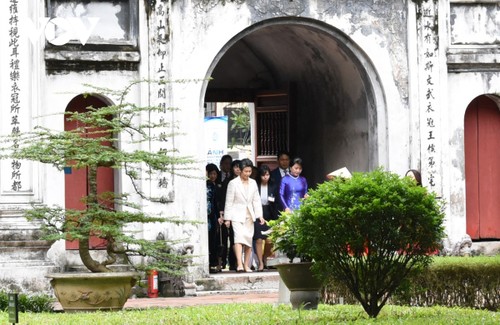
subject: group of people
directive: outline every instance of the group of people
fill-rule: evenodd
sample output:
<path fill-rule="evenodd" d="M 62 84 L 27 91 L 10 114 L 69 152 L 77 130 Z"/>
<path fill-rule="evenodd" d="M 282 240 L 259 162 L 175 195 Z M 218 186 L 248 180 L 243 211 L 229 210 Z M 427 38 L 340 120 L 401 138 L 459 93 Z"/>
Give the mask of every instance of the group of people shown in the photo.
<path fill-rule="evenodd" d="M 214 164 L 206 165 L 207 179 L 207 207 L 210 273 L 216 273 L 229 266 L 229 270 L 240 272 L 252 272 L 254 255 L 256 260 L 256 271 L 260 272 L 267 268 L 266 261 L 273 253 L 272 243 L 268 239 L 266 234 L 269 229 L 267 222 L 278 218 L 280 211 L 291 211 L 297 209 L 300 205 L 301 201 L 307 194 L 308 187 L 306 179 L 301 175 L 302 169 L 302 160 L 298 158 L 290 159 L 290 155 L 286 152 L 280 152 L 277 157 L 278 165 L 273 171 L 268 165 L 262 165 L 257 168 L 250 159 L 234 160 L 228 155 L 224 155 L 220 161 L 220 169 Z"/>
<path fill-rule="evenodd" d="M 250 159 L 235 160 L 229 155 L 224 155 L 219 162 L 220 169 L 213 163 L 206 165 L 207 181 L 207 207 L 209 250 L 209 268 L 211 273 L 216 273 L 229 266 L 229 270 L 240 272 L 252 272 L 253 264 L 256 264 L 256 271 L 262 271 L 267 268 L 266 261 L 273 253 L 273 247 L 267 236 L 269 228 L 268 221 L 277 219 L 281 211 L 289 212 L 298 209 L 303 198 L 307 196 L 308 185 L 306 179 L 301 175 L 303 166 L 300 158 L 290 159 L 290 155 L 286 152 L 280 152 L 277 156 L 278 166 L 272 171 L 268 165 L 255 166 Z M 422 186 L 420 172 L 411 168 L 404 176 L 414 179 L 418 186 Z M 252 263 L 255 258 L 256 263 Z"/>

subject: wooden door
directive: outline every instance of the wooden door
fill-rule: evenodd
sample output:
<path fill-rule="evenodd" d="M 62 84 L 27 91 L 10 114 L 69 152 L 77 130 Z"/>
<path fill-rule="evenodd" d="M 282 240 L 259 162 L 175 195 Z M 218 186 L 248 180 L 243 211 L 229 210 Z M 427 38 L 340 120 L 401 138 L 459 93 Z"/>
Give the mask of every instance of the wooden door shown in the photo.
<path fill-rule="evenodd" d="M 87 196 L 88 192 L 87 172 L 87 168 L 77 169 L 65 170 L 65 207 L 68 209 L 85 210 L 86 206 L 82 199 Z M 82 96 L 77 96 L 68 104 L 67 111 L 76 111 L 81 112 L 85 111 L 87 107 L 92 106 L 96 108 L 106 106 L 106 103 L 96 97 L 90 96 L 85 98 Z M 114 174 L 112 168 L 98 168 L 98 176 L 97 185 L 99 193 L 111 191 L 114 191 Z M 104 249 L 106 245 L 105 241 L 96 237 L 92 237 L 90 243 L 90 249 Z M 66 240 L 66 249 L 70 250 L 74 250 L 78 249 L 78 241 L 74 241 Z M 72 130 L 79 126 L 77 122 L 65 120 L 65 130 Z"/>
<path fill-rule="evenodd" d="M 254 145 L 254 151 L 256 154 L 256 165 L 266 164 L 273 170 L 277 165 L 277 154 L 281 151 L 287 151 L 289 152 L 294 143 L 294 119 L 293 86 L 291 83 L 287 90 L 278 90 L 262 91 L 257 94 L 255 100 L 255 115 L 254 128 L 256 135 L 256 142 Z"/>
<path fill-rule="evenodd" d="M 464 123 L 466 188 L 466 218 L 467 232 L 474 240 L 487 239 L 500 239 L 500 121 L 500 112 L 496 102 L 485 96 L 480 96 L 472 101 L 466 110 Z"/>

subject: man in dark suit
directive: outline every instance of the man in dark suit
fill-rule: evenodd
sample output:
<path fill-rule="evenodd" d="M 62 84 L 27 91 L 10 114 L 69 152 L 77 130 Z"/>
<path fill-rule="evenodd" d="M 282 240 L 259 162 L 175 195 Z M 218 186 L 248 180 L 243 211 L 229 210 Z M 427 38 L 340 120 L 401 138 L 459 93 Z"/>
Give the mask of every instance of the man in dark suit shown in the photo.
<path fill-rule="evenodd" d="M 280 151 L 277 156 L 278 163 L 278 167 L 277 167 L 271 172 L 270 177 L 274 183 L 277 187 L 279 193 L 279 188 L 281 183 L 281 179 L 287 174 L 289 173 L 290 157 L 289 153 L 285 151 Z M 277 198 L 277 204 L 276 204 L 278 211 L 282 211 L 283 209 L 281 202 L 279 198 Z"/>
<path fill-rule="evenodd" d="M 231 168 L 232 158 L 230 155 L 226 154 L 221 157 L 220 162 L 220 171 L 218 175 L 216 183 L 221 184 L 228 178 L 230 177 L 230 172 Z"/>
<path fill-rule="evenodd" d="M 233 160 L 230 155 L 226 154 L 220 158 L 220 171 L 217 178 L 216 183 L 217 188 L 220 189 L 220 194 L 218 197 L 218 208 L 221 213 L 221 217 L 224 217 L 224 210 L 226 194 L 227 187 L 232 175 L 231 168 Z M 229 270 L 236 270 L 236 258 L 233 251 L 232 246 L 233 236 L 232 232 L 232 228 L 228 228 L 225 226 L 220 227 L 221 235 L 221 239 L 222 245 L 220 255 L 221 253 L 221 267 L 224 269 L 228 263 L 229 265 Z"/>

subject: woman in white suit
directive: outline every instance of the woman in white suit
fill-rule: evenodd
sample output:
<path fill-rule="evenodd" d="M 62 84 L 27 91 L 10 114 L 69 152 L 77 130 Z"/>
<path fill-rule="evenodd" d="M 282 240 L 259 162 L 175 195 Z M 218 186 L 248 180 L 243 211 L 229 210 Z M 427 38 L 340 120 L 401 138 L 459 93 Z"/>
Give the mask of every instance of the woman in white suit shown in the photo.
<path fill-rule="evenodd" d="M 229 182 L 226 195 L 224 217 L 226 228 L 232 224 L 234 233 L 234 251 L 236 256 L 237 266 L 237 272 L 252 272 L 250 266 L 252 255 L 252 242 L 254 231 L 254 221 L 259 219 L 261 224 L 265 224 L 262 208 L 260 196 L 256 182 L 250 178 L 253 165 L 250 159 L 243 159 L 240 163 L 241 174 Z M 244 265 L 242 262 L 242 253 L 244 249 L 245 258 Z"/>

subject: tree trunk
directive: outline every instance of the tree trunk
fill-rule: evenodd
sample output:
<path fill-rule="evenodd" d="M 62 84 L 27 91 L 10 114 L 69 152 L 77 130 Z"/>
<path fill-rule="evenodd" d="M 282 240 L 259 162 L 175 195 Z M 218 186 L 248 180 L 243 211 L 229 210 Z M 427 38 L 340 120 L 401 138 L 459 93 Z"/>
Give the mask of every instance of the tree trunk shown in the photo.
<path fill-rule="evenodd" d="M 83 263 L 90 271 L 95 273 L 100 272 L 110 272 L 112 271 L 91 257 L 90 253 L 89 246 L 90 237 L 87 237 L 89 238 L 79 240 L 79 254 L 81 259 Z"/>
<path fill-rule="evenodd" d="M 92 234 L 86 234 L 85 238 L 79 239 L 79 254 L 82 261 L 85 266 L 92 272 L 112 272 L 107 267 L 93 258 L 90 254 L 90 238 Z M 96 204 L 98 204 L 97 195 L 97 166 L 88 166 L 87 179 L 88 188 L 87 203 L 87 211 L 92 212 L 91 210 L 95 208 Z M 94 222 L 90 219 L 87 219 L 87 222 Z"/>

